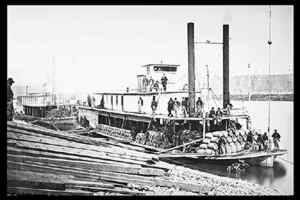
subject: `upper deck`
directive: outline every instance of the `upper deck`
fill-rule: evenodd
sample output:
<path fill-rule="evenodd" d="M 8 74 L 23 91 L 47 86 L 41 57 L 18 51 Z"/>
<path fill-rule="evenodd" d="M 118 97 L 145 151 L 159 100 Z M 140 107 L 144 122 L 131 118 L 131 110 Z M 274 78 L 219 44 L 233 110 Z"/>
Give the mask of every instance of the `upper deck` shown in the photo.
<path fill-rule="evenodd" d="M 197 121 L 210 120 L 214 120 L 214 118 L 206 117 L 180 117 L 182 116 L 174 117 L 169 117 L 168 115 L 160 113 L 156 114 L 141 113 L 135 112 L 119 111 L 107 109 L 101 109 L 92 107 L 82 106 L 77 107 L 82 110 L 85 110 L 94 111 L 101 114 L 102 115 L 123 119 L 125 117 L 126 117 L 131 120 L 138 121 L 144 121 L 146 120 L 147 122 L 153 119 L 166 119 L 176 121 L 180 121 L 184 120 L 191 121 Z M 224 115 L 219 119 L 227 119 L 234 120 L 238 118 L 239 119 L 248 119 L 249 117 L 248 115 L 244 114 L 232 114 L 228 115 Z"/>

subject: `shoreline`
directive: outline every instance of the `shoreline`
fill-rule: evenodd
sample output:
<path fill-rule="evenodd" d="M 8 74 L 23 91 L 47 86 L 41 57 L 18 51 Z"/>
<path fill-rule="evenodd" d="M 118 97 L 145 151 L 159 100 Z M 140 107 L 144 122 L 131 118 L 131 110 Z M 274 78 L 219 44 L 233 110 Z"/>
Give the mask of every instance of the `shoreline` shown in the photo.
<path fill-rule="evenodd" d="M 204 191 L 204 194 L 209 195 L 281 195 L 281 192 L 277 189 L 273 187 L 258 185 L 260 184 L 251 183 L 244 180 L 236 179 L 228 177 L 224 177 L 206 172 L 201 171 L 199 170 L 195 170 L 179 166 L 175 167 L 179 172 L 179 175 L 191 180 L 193 182 L 201 182 L 201 185 L 206 185 L 207 187 L 206 191 Z M 178 172 L 174 172 L 177 176 Z"/>
<path fill-rule="evenodd" d="M 294 101 L 294 94 L 271 94 L 270 96 L 270 100 L 273 101 Z M 267 94 L 252 94 L 250 97 L 250 101 L 268 101 L 269 99 L 269 95 Z M 230 98 L 233 100 L 248 101 L 248 94 L 240 94 L 236 95 L 230 95 Z"/>

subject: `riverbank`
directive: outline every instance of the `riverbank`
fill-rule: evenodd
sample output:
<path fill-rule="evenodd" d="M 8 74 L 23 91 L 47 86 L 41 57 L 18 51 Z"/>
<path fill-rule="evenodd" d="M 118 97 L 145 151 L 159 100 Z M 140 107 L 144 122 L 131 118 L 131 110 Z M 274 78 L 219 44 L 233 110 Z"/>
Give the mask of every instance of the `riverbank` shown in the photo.
<path fill-rule="evenodd" d="M 281 195 L 280 190 L 270 187 L 266 187 L 244 181 L 231 178 L 223 177 L 199 171 L 176 165 L 169 165 L 173 168 L 169 175 L 169 179 L 177 182 L 189 184 L 193 187 L 193 185 L 201 185 L 201 189 L 198 191 L 186 191 L 176 188 L 176 185 L 174 188 L 154 187 L 156 186 L 148 187 L 144 192 L 148 195 L 205 195 L 214 196 L 219 195 L 223 196 L 230 195 L 255 195 L 259 196 L 274 195 Z M 138 185 L 134 187 L 139 188 Z"/>
<path fill-rule="evenodd" d="M 8 122 L 7 125 L 8 130 L 7 135 L 7 156 L 8 194 L 12 195 L 21 194 L 78 195 L 197 195 L 280 195 L 279 191 L 270 187 L 265 187 L 243 181 L 202 172 L 178 165 L 165 162 L 159 160 L 156 154 L 150 153 L 144 148 L 126 144 L 110 139 L 87 137 L 85 132 L 76 133 L 50 130 L 34 125 L 24 123 Z"/>

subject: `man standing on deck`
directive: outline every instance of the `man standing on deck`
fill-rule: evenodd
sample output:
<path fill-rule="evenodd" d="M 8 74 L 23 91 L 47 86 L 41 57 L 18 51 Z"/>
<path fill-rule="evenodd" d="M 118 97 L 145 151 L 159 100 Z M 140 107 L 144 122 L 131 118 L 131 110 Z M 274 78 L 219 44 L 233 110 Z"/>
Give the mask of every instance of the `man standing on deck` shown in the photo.
<path fill-rule="evenodd" d="M 278 134 L 277 129 L 275 129 L 273 134 L 272 135 L 273 140 L 275 148 L 275 149 L 279 149 L 279 145 L 280 137 L 281 137 L 279 133 Z"/>
<path fill-rule="evenodd" d="M 259 147 L 259 151 L 262 151 L 264 148 L 264 143 L 262 135 L 259 133 L 257 137 L 256 141 Z"/>
<path fill-rule="evenodd" d="M 14 112 L 13 103 L 13 97 L 14 95 L 12 90 L 11 87 L 14 82 L 12 78 L 8 78 L 7 83 L 7 121 L 12 121 L 13 119 Z"/>
<path fill-rule="evenodd" d="M 151 93 L 154 85 L 154 78 L 153 80 L 152 76 L 150 76 L 149 81 L 148 85 L 149 83 L 149 90 Z"/>
<path fill-rule="evenodd" d="M 142 97 L 139 97 L 138 104 L 138 112 L 141 113 L 142 111 L 143 104 L 143 100 Z"/>
<path fill-rule="evenodd" d="M 164 73 L 161 79 L 161 81 L 163 88 L 163 90 L 166 91 L 167 87 L 167 82 L 168 80 L 166 76 L 165 75 Z"/>
<path fill-rule="evenodd" d="M 199 116 L 203 117 L 202 116 L 203 102 L 201 98 L 202 97 L 198 97 L 198 100 L 196 102 L 197 112 L 198 116 Z"/>
<path fill-rule="evenodd" d="M 222 135 L 218 141 L 217 146 L 218 144 L 218 152 L 220 155 L 225 153 L 225 147 L 224 147 L 226 143 L 224 135 L 223 137 Z"/>
<path fill-rule="evenodd" d="M 170 98 L 168 102 L 168 107 L 167 108 L 168 112 L 168 116 L 171 117 L 173 117 L 172 111 L 174 107 L 174 102 L 172 98 Z"/>
<path fill-rule="evenodd" d="M 176 97 L 174 100 L 174 105 L 175 117 L 179 117 L 178 116 L 180 105 L 180 103 L 177 99 Z"/>
<path fill-rule="evenodd" d="M 151 103 L 152 114 L 154 115 L 157 107 L 157 100 L 156 102 L 155 97 L 154 95 Z"/>
<path fill-rule="evenodd" d="M 253 142 L 253 136 L 254 136 L 251 130 L 250 130 L 248 134 L 247 133 L 246 142 L 245 149 L 248 149 L 252 146 Z"/>
<path fill-rule="evenodd" d="M 153 85 L 153 89 L 157 92 L 159 91 L 159 82 L 157 80 Z"/>
<path fill-rule="evenodd" d="M 90 95 L 88 93 L 87 99 L 88 107 L 91 107 L 92 105 L 92 99 Z"/>
<path fill-rule="evenodd" d="M 268 139 L 267 132 L 264 132 L 264 133 L 262 137 L 264 145 L 264 150 L 266 151 L 268 148 Z"/>
<path fill-rule="evenodd" d="M 188 116 L 187 115 L 187 102 L 185 98 L 186 97 L 182 97 L 182 104 L 181 102 L 182 108 L 182 112 L 184 117 Z"/>

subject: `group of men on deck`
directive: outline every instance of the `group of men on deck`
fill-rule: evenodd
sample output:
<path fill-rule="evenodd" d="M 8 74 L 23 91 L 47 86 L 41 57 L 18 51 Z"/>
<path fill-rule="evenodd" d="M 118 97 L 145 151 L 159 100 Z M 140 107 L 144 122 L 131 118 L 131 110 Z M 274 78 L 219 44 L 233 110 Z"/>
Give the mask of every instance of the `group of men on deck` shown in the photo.
<path fill-rule="evenodd" d="M 169 99 L 167 107 L 168 115 L 170 117 L 174 117 L 172 116 L 178 117 L 181 110 L 182 115 L 185 117 L 186 117 L 189 115 L 190 111 L 190 107 L 188 97 L 182 97 L 181 103 L 175 96 L 174 101 L 173 98 L 171 98 Z M 199 97 L 197 101 L 196 102 L 196 115 L 198 116 L 202 116 L 203 110 L 203 102 L 200 97 Z M 151 106 L 152 114 L 155 114 L 158 104 L 158 101 L 157 101 L 155 96 L 154 95 L 151 102 Z M 140 97 L 138 101 L 138 111 L 141 112 L 143 104 L 143 99 Z"/>
<path fill-rule="evenodd" d="M 152 92 L 153 90 L 157 92 L 160 90 L 160 85 L 162 85 L 163 92 L 164 91 L 168 90 L 167 89 L 168 78 L 167 78 L 165 74 L 163 74 L 162 78 L 161 76 L 161 81 L 160 83 L 157 79 L 156 81 L 151 77 L 153 76 L 148 77 L 150 78 L 144 77 L 143 82 L 143 84 L 147 91 L 148 91 Z"/>
<path fill-rule="evenodd" d="M 250 147 L 255 142 L 258 146 L 258 150 L 268 150 L 270 146 L 269 145 L 269 139 L 266 131 L 263 135 L 258 133 L 256 134 L 257 136 L 255 139 L 254 135 L 252 131 L 249 131 L 249 132 L 246 139 L 247 143 L 246 145 Z M 275 129 L 272 135 L 274 147 L 274 149 L 279 149 L 279 145 L 280 137 L 281 137 L 277 130 L 278 129 Z"/>

